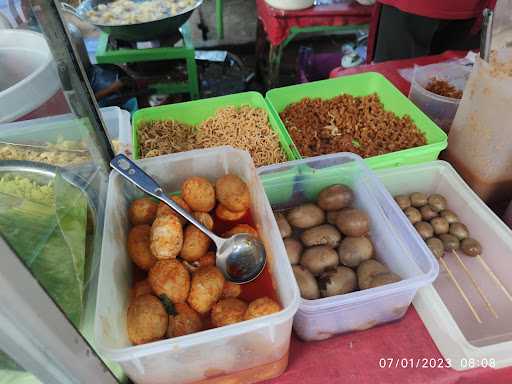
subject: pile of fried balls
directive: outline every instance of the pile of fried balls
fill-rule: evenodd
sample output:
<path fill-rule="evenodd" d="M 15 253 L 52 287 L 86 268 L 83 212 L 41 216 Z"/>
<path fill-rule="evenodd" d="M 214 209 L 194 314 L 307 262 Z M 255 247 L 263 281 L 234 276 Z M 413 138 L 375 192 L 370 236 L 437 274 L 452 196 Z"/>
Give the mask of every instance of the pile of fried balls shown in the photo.
<path fill-rule="evenodd" d="M 261 297 L 249 303 L 239 299 L 243 287 L 225 280 L 224 275 L 215 265 L 215 256 L 211 240 L 198 229 L 184 220 L 166 204 L 157 202 L 149 197 L 133 200 L 127 214 L 132 226 L 128 234 L 127 247 L 129 256 L 136 266 L 147 274 L 147 278 L 137 281 L 132 288 L 131 298 L 127 312 L 127 331 L 130 341 L 136 345 L 152 342 L 158 340 L 191 334 L 208 328 L 225 326 L 280 311 L 280 304 L 267 297 Z M 181 196 L 175 195 L 170 197 L 191 214 L 211 231 L 214 226 L 214 218 L 226 221 L 237 221 L 250 210 L 250 192 L 245 182 L 237 176 L 229 174 L 216 180 L 215 184 L 202 177 L 191 177 L 185 180 L 181 187 Z M 237 224 L 221 236 L 228 237 L 238 233 L 250 233 L 258 237 L 258 231 L 247 224 Z"/>

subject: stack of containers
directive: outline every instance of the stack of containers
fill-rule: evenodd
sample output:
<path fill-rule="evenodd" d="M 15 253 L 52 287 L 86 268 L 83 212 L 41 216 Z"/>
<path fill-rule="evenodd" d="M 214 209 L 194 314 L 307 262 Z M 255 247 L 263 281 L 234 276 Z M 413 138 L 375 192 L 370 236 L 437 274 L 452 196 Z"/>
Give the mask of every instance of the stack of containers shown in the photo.
<path fill-rule="evenodd" d="M 114 172 L 110 175 L 99 279 L 95 325 L 95 342 L 103 356 L 120 364 L 131 380 L 138 384 L 203 382 L 201 383 L 215 383 L 227 381 L 237 383 L 253 383 L 280 375 L 287 367 L 292 320 L 298 306 L 299 292 L 269 204 L 249 154 L 229 147 L 219 147 L 142 160 L 138 164 L 156 179 L 168 193 L 179 190 L 184 180 L 192 175 L 204 177 L 212 180 L 229 173 L 238 175 L 247 182 L 251 195 L 251 211 L 256 226 L 267 251 L 269 269 L 283 310 L 268 316 L 198 333 L 133 347 L 128 338 L 126 327 L 126 313 L 129 301 L 132 272 L 132 263 L 127 253 L 126 240 L 129 228 L 127 211 L 131 201 L 142 196 L 141 191 Z"/>
<path fill-rule="evenodd" d="M 351 188 L 355 195 L 355 207 L 363 210 L 370 216 L 370 237 L 376 249 L 376 258 L 384 263 L 394 272 L 400 275 L 403 280 L 397 283 L 366 290 L 314 300 L 301 299 L 299 309 L 294 320 L 294 329 L 302 340 L 322 340 L 339 333 L 367 329 L 379 324 L 399 319 L 404 315 L 418 289 L 432 282 L 438 275 L 438 265 L 423 241 L 419 238 L 389 194 L 367 167 L 360 157 L 353 154 L 341 153 L 265 167 L 258 170 L 271 205 L 273 209 L 280 210 L 314 201 L 321 190 L 334 184 L 344 184 Z"/>

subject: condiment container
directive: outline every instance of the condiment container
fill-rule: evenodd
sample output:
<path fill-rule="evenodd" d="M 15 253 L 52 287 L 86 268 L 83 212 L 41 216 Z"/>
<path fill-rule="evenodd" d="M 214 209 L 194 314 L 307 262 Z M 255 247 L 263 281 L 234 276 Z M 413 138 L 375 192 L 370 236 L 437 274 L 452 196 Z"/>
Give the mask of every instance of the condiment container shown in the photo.
<path fill-rule="evenodd" d="M 478 259 L 465 256 L 460 250 L 458 253 L 497 312 L 498 318 L 491 315 L 482 299 L 463 270 L 453 254 L 445 254 L 444 259 L 483 322 L 478 323 L 445 270 L 441 268 L 438 278 L 433 283 L 419 290 L 413 302 L 416 309 L 441 353 L 454 369 L 463 370 L 478 367 L 493 367 L 500 368 L 512 365 L 512 303 L 487 272 Z M 512 293 L 512 268 L 510 268 L 512 253 L 512 232 L 482 201 L 461 178 L 449 163 L 442 161 L 436 161 L 430 163 L 378 171 L 377 176 L 392 195 L 407 194 L 418 191 L 429 194 L 438 192 L 448 199 L 448 208 L 456 213 L 469 230 L 472 237 L 478 240 L 483 248 L 482 257 L 510 293 Z"/>
<path fill-rule="evenodd" d="M 382 261 L 394 272 L 401 276 L 403 280 L 397 283 L 366 290 L 352 292 L 347 294 L 313 300 L 300 299 L 300 307 L 294 319 L 294 330 L 300 338 L 307 341 L 327 339 L 337 334 L 357 330 L 364 330 L 379 324 L 399 319 L 404 315 L 418 289 L 432 282 L 438 274 L 438 264 L 424 243 L 419 237 L 390 195 L 358 155 L 346 153 L 328 155 L 259 168 L 259 173 L 273 209 L 280 210 L 292 207 L 305 202 L 315 201 L 318 194 L 322 189 L 331 185 L 342 183 L 353 189 L 355 196 L 354 206 L 367 212 L 370 218 L 370 236 L 376 251 L 376 258 Z M 290 183 L 293 183 L 293 194 L 287 193 Z"/>
<path fill-rule="evenodd" d="M 115 172 L 110 175 L 107 198 L 95 322 L 95 343 L 102 356 L 120 364 L 132 381 L 137 384 L 174 383 L 189 383 L 193 382 L 210 383 L 228 382 L 233 383 L 252 383 L 278 376 L 286 369 L 292 325 L 292 319 L 297 309 L 300 295 L 272 212 L 249 154 L 229 147 L 220 147 L 212 149 L 199 150 L 141 160 L 137 163 L 155 178 L 169 192 L 179 190 L 183 181 L 192 175 L 205 177 L 212 180 L 228 173 L 237 174 L 247 182 L 251 193 L 251 214 L 267 251 L 268 263 L 278 297 L 283 308 L 280 312 L 264 317 L 198 333 L 137 346 L 132 346 L 128 339 L 126 328 L 126 313 L 129 300 L 132 275 L 132 263 L 127 254 L 126 241 L 129 228 L 127 213 L 130 202 L 143 194 Z"/>
<path fill-rule="evenodd" d="M 459 90 L 463 91 L 467 80 L 471 72 L 471 68 L 460 64 L 446 63 L 441 63 L 423 67 L 415 66 L 409 95 L 409 99 L 437 124 L 441 128 L 446 132 L 449 132 L 451 126 L 459 105 L 460 99 L 442 96 L 427 90 L 426 88 L 432 79 L 437 79 L 446 81 Z"/>

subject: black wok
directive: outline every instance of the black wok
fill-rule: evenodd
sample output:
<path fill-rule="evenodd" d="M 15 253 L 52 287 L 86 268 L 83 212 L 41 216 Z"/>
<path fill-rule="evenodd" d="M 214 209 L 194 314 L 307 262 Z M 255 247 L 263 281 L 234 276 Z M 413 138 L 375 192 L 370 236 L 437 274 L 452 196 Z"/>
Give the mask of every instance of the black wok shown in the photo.
<path fill-rule="evenodd" d="M 147 41 L 170 36 L 176 35 L 183 24 L 188 21 L 194 10 L 202 4 L 203 0 L 199 0 L 192 6 L 184 10 L 180 13 L 174 16 L 167 16 L 150 22 L 122 25 L 107 25 L 97 24 L 90 21 L 87 16 L 87 12 L 97 7 L 97 5 L 110 3 L 116 0 L 84 0 L 73 12 L 80 18 L 94 25 L 101 30 L 107 33 L 113 38 L 125 41 Z M 134 0 L 137 2 L 143 2 L 146 0 Z M 70 6 L 65 6 L 66 9 L 70 9 Z"/>

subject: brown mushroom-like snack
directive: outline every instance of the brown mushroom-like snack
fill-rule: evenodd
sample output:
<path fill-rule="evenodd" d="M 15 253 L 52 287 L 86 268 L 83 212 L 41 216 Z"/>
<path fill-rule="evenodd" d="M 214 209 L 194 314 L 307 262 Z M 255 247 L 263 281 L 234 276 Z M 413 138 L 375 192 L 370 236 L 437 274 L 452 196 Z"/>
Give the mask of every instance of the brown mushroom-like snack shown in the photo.
<path fill-rule="evenodd" d="M 436 258 L 440 258 L 444 256 L 444 244 L 439 238 L 433 237 L 426 240 L 426 243 L 428 247 Z"/>
<path fill-rule="evenodd" d="M 438 214 L 433 208 L 433 207 L 427 204 L 427 205 L 424 206 L 420 208 L 420 211 L 422 218 L 423 221 L 429 221 L 437 217 L 439 215 Z"/>
<path fill-rule="evenodd" d="M 450 224 L 449 229 L 449 233 L 454 236 L 458 238 L 461 241 L 469 237 L 469 232 L 468 228 L 462 223 L 459 222 Z"/>
<path fill-rule="evenodd" d="M 422 220 L 422 216 L 420 212 L 417 208 L 411 207 L 409 207 L 404 210 L 404 212 L 409 220 L 413 225 L 421 221 Z"/>
<path fill-rule="evenodd" d="M 431 238 L 434 234 L 434 230 L 431 224 L 427 222 L 422 221 L 417 223 L 414 226 L 417 231 L 424 240 Z"/>
<path fill-rule="evenodd" d="M 284 243 L 287 254 L 290 264 L 294 265 L 299 263 L 301 255 L 303 250 L 303 246 L 301 242 L 295 239 L 291 238 L 286 238 L 285 240 L 284 238 Z"/>
<path fill-rule="evenodd" d="M 409 196 L 405 195 L 398 195 L 394 197 L 394 198 L 396 202 L 402 210 L 404 210 L 409 207 L 411 206 L 411 201 Z"/>
<path fill-rule="evenodd" d="M 309 270 L 301 265 L 293 265 L 292 269 L 300 291 L 302 298 L 310 300 L 314 299 L 318 299 L 320 296 L 318 285 L 316 280 Z"/>
<path fill-rule="evenodd" d="M 439 238 L 443 243 L 445 251 L 450 252 L 454 250 L 456 250 L 460 248 L 460 241 L 454 236 L 450 234 L 443 234 L 439 236 Z"/>
<path fill-rule="evenodd" d="M 353 208 L 342 210 L 338 215 L 337 219 L 336 224 L 338 228 L 343 234 L 347 236 L 356 237 L 363 236 L 367 234 L 369 230 L 369 218 L 367 214 L 361 210 Z"/>
<path fill-rule="evenodd" d="M 315 204 L 307 203 L 293 208 L 287 213 L 287 219 L 290 225 L 297 228 L 303 229 L 307 229 L 325 223 L 325 212 Z"/>
<path fill-rule="evenodd" d="M 357 278 L 355 273 L 352 269 L 341 266 L 328 269 L 319 277 L 318 281 L 321 297 L 326 297 L 344 294 L 347 293 L 352 292 L 357 289 Z"/>
<path fill-rule="evenodd" d="M 292 229 L 286 218 L 284 214 L 280 213 L 275 213 L 275 217 L 279 230 L 280 234 L 283 239 L 289 237 L 292 233 Z"/>
<path fill-rule="evenodd" d="M 469 256 L 474 257 L 481 255 L 482 251 L 482 248 L 480 244 L 477 240 L 468 237 L 461 241 L 461 248 L 464 253 L 465 254 Z"/>
<path fill-rule="evenodd" d="M 357 270 L 358 284 L 360 289 L 368 289 L 370 286 L 371 280 L 377 275 L 386 273 L 390 272 L 387 266 L 374 259 L 370 259 L 362 262 L 358 267 Z"/>
<path fill-rule="evenodd" d="M 312 274 L 317 275 L 321 274 L 327 268 L 336 266 L 338 263 L 338 256 L 335 250 L 328 246 L 316 246 L 308 248 L 304 251 L 300 261 L 300 264 L 307 268 Z"/>
<path fill-rule="evenodd" d="M 341 184 L 336 184 L 338 185 L 333 185 L 322 190 L 319 194 L 318 199 L 318 203 L 319 207 L 326 211 L 330 211 L 339 210 L 343 208 L 349 207 L 352 203 L 354 197 L 351 189 L 346 186 Z"/>
<path fill-rule="evenodd" d="M 451 224 L 454 223 L 459 222 L 459 218 L 458 217 L 453 211 L 446 209 L 440 212 L 440 216 L 446 219 L 450 225 Z"/>
<path fill-rule="evenodd" d="M 443 196 L 439 194 L 433 194 L 429 196 L 428 200 L 428 204 L 437 212 L 439 212 L 445 210 L 447 206 L 447 202 L 444 196 Z"/>
<path fill-rule="evenodd" d="M 401 281 L 401 277 L 394 273 L 389 272 L 391 273 L 380 274 L 375 276 L 372 280 L 369 288 L 373 288 L 389 284 L 395 283 Z"/>
<path fill-rule="evenodd" d="M 333 248 L 338 246 L 342 236 L 341 235 L 337 228 L 332 225 L 328 224 L 323 224 L 306 230 L 302 233 L 300 237 L 303 244 L 307 247 L 318 245 L 327 245 L 333 247 Z"/>
<path fill-rule="evenodd" d="M 411 203 L 412 207 L 420 208 L 427 204 L 428 200 L 428 198 L 426 194 L 419 192 L 415 192 L 410 195 Z"/>
<path fill-rule="evenodd" d="M 435 235 L 445 234 L 448 233 L 450 227 L 446 219 L 442 217 L 436 217 L 429 222 L 432 226 L 434 230 Z"/>
<path fill-rule="evenodd" d="M 350 267 L 356 267 L 364 261 L 372 258 L 374 253 L 373 245 L 371 241 L 366 237 L 346 237 L 341 243 L 338 249 L 339 260 L 341 264 Z"/>

